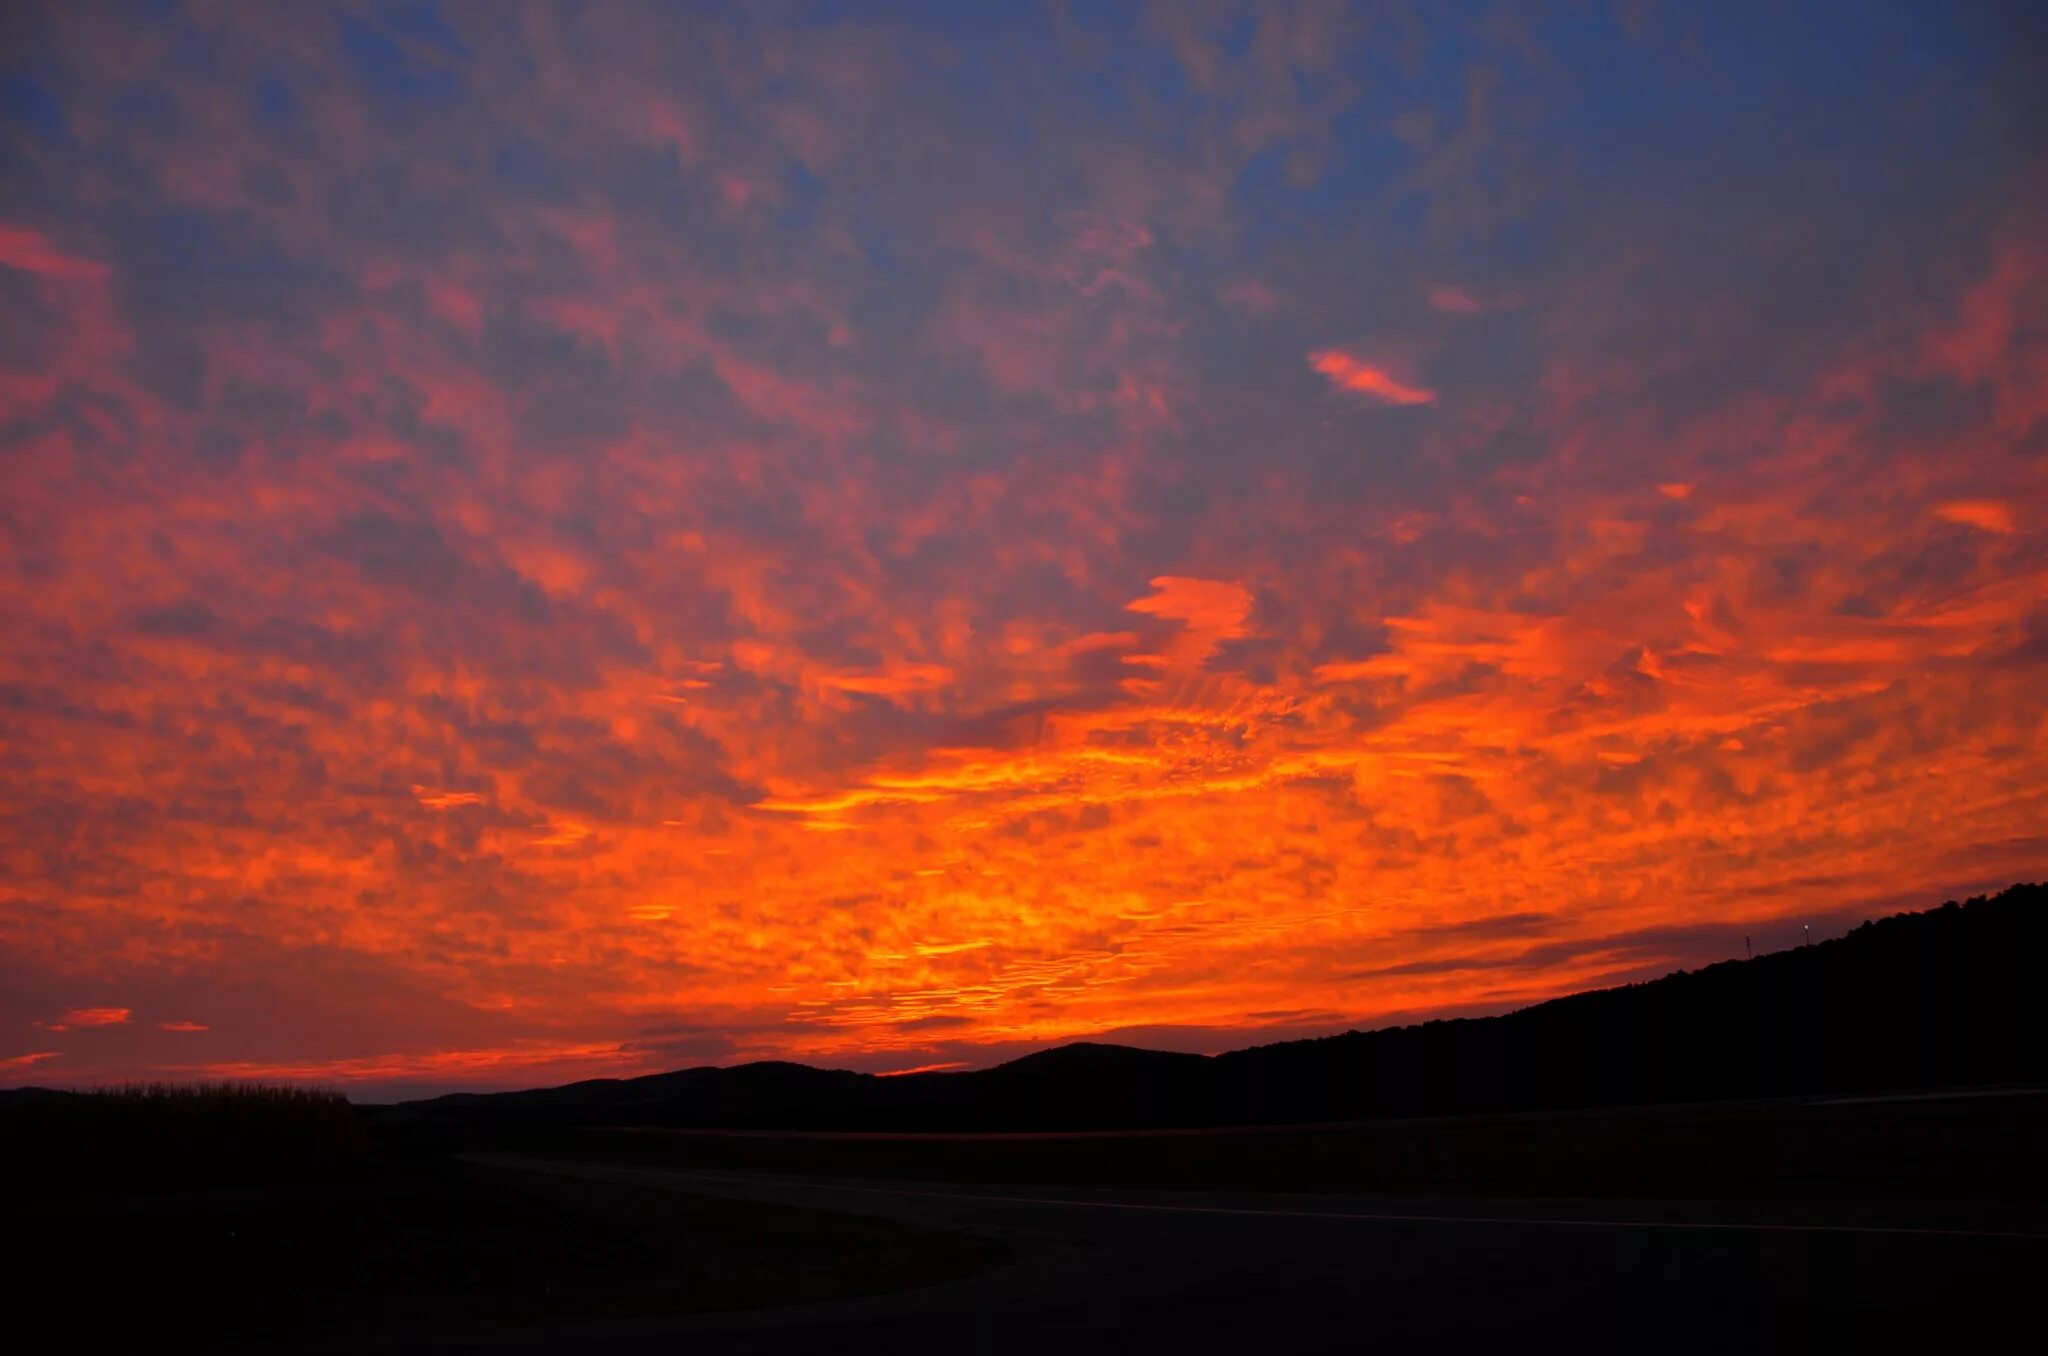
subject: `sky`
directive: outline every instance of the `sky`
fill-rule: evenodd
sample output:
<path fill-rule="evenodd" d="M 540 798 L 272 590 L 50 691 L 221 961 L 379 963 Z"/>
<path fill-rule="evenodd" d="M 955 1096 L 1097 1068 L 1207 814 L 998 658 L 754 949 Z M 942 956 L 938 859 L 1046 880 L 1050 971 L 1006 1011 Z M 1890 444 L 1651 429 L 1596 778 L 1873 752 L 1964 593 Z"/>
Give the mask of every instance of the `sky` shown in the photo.
<path fill-rule="evenodd" d="M 1864 918 L 2048 875 L 2048 48 L 2041 13 L 2023 4 L 1189 4 L 6 5 L 0 34 L 0 1083 L 215 1077 L 305 1080 L 376 1098 L 779 1057 L 874 1071 L 977 1066 L 1078 1037 L 1202 1051 L 1520 1004 L 1836 934 Z"/>

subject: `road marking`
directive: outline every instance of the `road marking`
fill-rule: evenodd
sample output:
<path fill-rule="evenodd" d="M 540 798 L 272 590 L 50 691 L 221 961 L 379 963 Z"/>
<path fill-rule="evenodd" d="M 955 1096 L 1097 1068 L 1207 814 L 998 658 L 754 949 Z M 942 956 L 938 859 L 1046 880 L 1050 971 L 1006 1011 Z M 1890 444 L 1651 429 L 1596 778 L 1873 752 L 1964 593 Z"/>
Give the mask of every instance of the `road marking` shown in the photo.
<path fill-rule="evenodd" d="M 1370 1222 L 1542 1227 L 1890 1236 L 2045 1242 L 2048 1234 L 2032 1232 L 1896 1226 L 1698 1221 L 1661 1221 L 1500 1216 L 1444 1215 L 1390 1212 L 1349 1212 L 1109 1201 L 1052 1197 L 1023 1197 L 838 1183 L 813 1183 L 704 1173 L 623 1169 L 628 1176 L 661 1176 L 678 1182 L 795 1188 L 812 1192 L 849 1192 L 981 1203 L 1153 1213 Z"/>

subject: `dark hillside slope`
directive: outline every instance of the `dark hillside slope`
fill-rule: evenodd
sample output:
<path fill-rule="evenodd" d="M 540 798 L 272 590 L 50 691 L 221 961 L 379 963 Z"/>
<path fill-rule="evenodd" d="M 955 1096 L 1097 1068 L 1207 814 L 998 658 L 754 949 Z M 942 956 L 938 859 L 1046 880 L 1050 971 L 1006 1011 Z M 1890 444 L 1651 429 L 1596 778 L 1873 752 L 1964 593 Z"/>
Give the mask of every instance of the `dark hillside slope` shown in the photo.
<path fill-rule="evenodd" d="M 1446 1021 L 1279 1044 L 1208 1057 L 1085 1043 L 1049 1050 L 984 1071 L 882 1077 L 779 1063 L 701 1069 L 516 1093 L 458 1096 L 407 1104 L 384 1114 L 394 1120 L 467 1126 L 645 1125 L 804 1130 L 1044 1130 L 1246 1124 L 1876 1091 L 2048 1080 L 2048 988 L 2039 972 L 2048 935 L 2048 886 L 2020 884 L 1997 896 L 1871 922 L 1832 942 L 1551 1001 L 1499 1017 Z"/>
<path fill-rule="evenodd" d="M 1574 995 L 1498 1017 L 1441 1022 L 1264 1047 L 1218 1056 L 1219 1072 L 1238 1104 L 1296 1118 L 1533 1109 L 1971 1085 L 2048 1079 L 2048 989 L 2039 970 L 2048 933 L 2048 887 L 2023 884 L 1998 896 L 1865 923 L 1841 939 L 1620 988 Z"/>

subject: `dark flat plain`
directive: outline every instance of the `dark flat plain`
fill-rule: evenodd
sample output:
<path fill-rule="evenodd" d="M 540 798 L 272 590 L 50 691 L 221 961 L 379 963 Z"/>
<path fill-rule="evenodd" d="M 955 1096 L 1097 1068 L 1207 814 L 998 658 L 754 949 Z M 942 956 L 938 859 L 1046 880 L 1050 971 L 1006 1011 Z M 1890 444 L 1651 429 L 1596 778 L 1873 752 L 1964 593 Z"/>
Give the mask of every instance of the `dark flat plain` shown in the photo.
<path fill-rule="evenodd" d="M 1176 1133 L 987 1136 L 750 1134 L 631 1131 L 572 1134 L 525 1156 L 524 1169 L 691 1194 L 858 1213 L 1003 1244 L 1014 1263 L 972 1278 L 900 1294 L 712 1318 L 586 1323 L 535 1337 L 532 1349 L 616 1350 L 685 1335 L 693 1349 L 774 1352 L 834 1350 L 984 1351 L 1494 1349 L 1836 1350 L 1847 1344 L 1973 1349 L 2032 1326 L 2036 1282 L 2048 1257 L 2048 1216 L 2040 1189 L 2048 1099 L 2026 1089 L 1984 1094 L 1801 1100 Z"/>
<path fill-rule="evenodd" d="M 380 1167 L 364 1181 L 230 1190 L 33 1197 L 10 1221 L 33 1255 L 11 1278 L 59 1336 L 37 1349 L 492 1351 L 985 1352 L 1663 1349 L 1682 1350 L 1986 1349 L 2033 1326 L 2036 1283 L 2048 1258 L 2048 1097 L 2020 1088 L 1985 1093 L 1614 1109 L 1211 1131 L 1061 1135 L 794 1135 L 633 1130 L 526 1133 L 469 1145 L 463 1157 Z"/>
<path fill-rule="evenodd" d="M 643 1318 L 809 1302 L 945 1281 L 996 1266 L 1008 1257 L 1000 1243 L 863 1216 L 523 1173 L 468 1162 L 375 1166 L 353 1180 L 197 1190 L 44 1194 L 14 1203 L 6 1229 L 19 1260 L 9 1266 L 10 1323 L 44 1339 L 22 1350 L 320 1350 L 497 1348 L 578 1320 L 627 1315 Z"/>
<path fill-rule="evenodd" d="M 1433 1198 L 890 1183 L 555 1163 L 532 1163 L 532 1171 L 578 1173 L 655 1188 L 854 1211 L 1000 1241 L 1014 1252 L 1014 1265 L 953 1284 L 864 1300 L 693 1320 L 589 1323 L 556 1332 L 530 1349 L 624 1350 L 666 1340 L 714 1351 L 1248 1351 L 1656 1349 L 1685 1351 L 1835 1349 L 1852 1342 L 1892 1351 L 1909 1342 L 1971 1350 L 2030 1317 L 2033 1282 L 2048 1254 L 2048 1234 L 1985 1233 L 1970 1227 L 1842 1222 L 1789 1203 Z"/>
<path fill-rule="evenodd" d="M 2048 1202 L 2048 1088 L 2001 1088 L 1852 1098 L 1820 1098 L 1392 1119 L 1308 1126 L 1253 1126 L 1216 1130 L 998 1134 L 810 1134 L 627 1128 L 509 1135 L 489 1142 L 505 1151 L 661 1167 L 927 1181 L 1108 1185 L 1123 1187 L 1502 1196 L 1829 1200 L 1842 1202 L 1973 1201 L 1998 1209 L 2005 1202 Z"/>

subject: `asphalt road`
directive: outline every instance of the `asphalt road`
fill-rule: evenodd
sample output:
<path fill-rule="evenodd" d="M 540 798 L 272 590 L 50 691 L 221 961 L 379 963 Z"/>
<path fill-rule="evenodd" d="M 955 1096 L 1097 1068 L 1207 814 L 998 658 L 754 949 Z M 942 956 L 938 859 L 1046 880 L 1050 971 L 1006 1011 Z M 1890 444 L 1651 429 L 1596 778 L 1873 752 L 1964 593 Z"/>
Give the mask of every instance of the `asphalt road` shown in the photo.
<path fill-rule="evenodd" d="M 534 1337 L 542 1349 L 618 1351 L 685 1345 L 692 1351 L 783 1352 L 927 1351 L 964 1352 L 1490 1350 L 1512 1349 L 1833 1350 L 1854 1341 L 1890 1351 L 1910 1342 L 1989 1350 L 2003 1332 L 2032 1329 L 2034 1288 L 2048 1258 L 2048 1231 L 2028 1209 L 1975 1206 L 1616 1201 L 1505 1201 L 967 1186 L 840 1180 L 502 1159 L 500 1164 L 692 1192 L 875 1215 L 1000 1239 L 1013 1250 L 1013 1264 L 963 1282 L 859 1300 L 671 1321 L 589 1323 Z"/>

